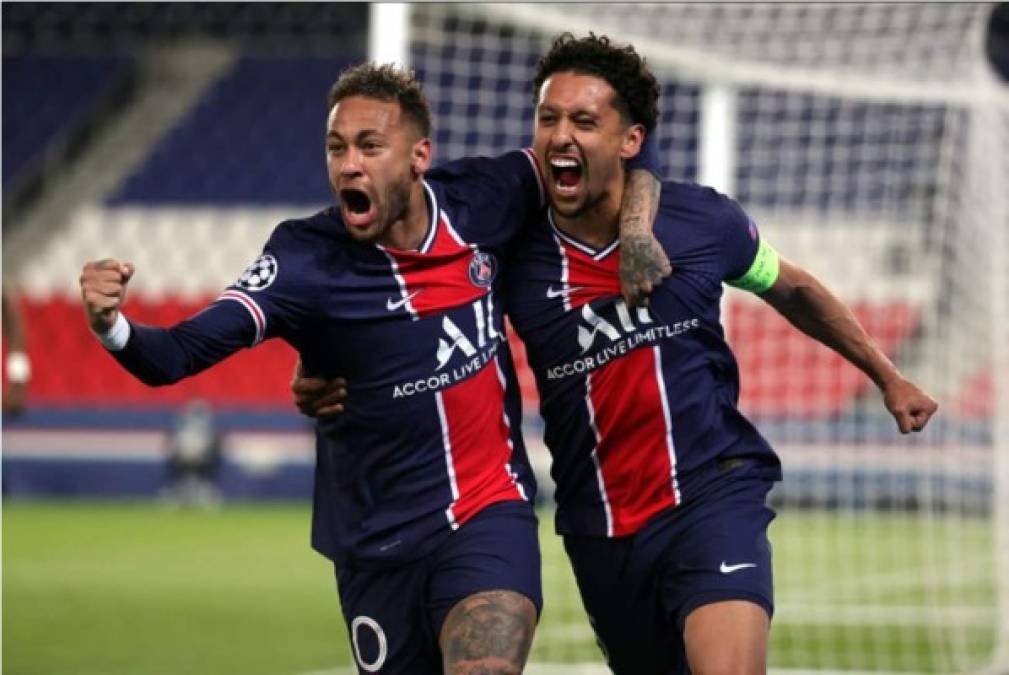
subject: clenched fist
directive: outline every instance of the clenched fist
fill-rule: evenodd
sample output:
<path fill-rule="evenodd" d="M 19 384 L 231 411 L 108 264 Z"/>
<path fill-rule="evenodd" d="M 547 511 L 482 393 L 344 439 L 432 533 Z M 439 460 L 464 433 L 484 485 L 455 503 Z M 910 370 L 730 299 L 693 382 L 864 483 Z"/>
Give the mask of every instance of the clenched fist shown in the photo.
<path fill-rule="evenodd" d="M 938 403 L 917 386 L 904 378 L 898 377 L 883 387 L 884 405 L 896 421 L 900 432 L 904 434 L 921 431 L 938 409 Z"/>
<path fill-rule="evenodd" d="M 118 315 L 119 308 L 125 299 L 127 285 L 135 270 L 132 263 L 123 263 L 113 259 L 105 259 L 95 262 L 88 262 L 84 266 L 79 280 L 85 312 L 92 331 L 101 334 L 112 328 Z"/>

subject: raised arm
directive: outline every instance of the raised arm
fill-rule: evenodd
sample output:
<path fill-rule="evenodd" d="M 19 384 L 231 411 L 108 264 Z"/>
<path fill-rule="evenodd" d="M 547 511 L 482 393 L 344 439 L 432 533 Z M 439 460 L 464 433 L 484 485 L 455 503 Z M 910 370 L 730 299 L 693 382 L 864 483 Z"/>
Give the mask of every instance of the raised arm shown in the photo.
<path fill-rule="evenodd" d="M 222 360 L 234 352 L 255 342 L 257 337 L 256 326 L 239 302 L 215 302 L 193 317 L 170 328 L 149 327 L 129 322 L 121 311 L 128 284 L 135 271 L 133 265 L 112 259 L 86 263 L 79 279 L 86 318 L 91 329 L 119 363 L 142 382 L 152 386 L 171 384 L 187 376 L 193 375 Z"/>
<path fill-rule="evenodd" d="M 902 376 L 896 367 L 868 335 L 849 308 L 845 305 L 811 273 L 780 257 L 777 279 L 771 287 L 758 295 L 801 331 L 833 349 L 866 374 L 882 391 L 886 408 L 893 415 L 901 432 L 921 431 L 938 407 L 937 403 L 917 386 Z"/>

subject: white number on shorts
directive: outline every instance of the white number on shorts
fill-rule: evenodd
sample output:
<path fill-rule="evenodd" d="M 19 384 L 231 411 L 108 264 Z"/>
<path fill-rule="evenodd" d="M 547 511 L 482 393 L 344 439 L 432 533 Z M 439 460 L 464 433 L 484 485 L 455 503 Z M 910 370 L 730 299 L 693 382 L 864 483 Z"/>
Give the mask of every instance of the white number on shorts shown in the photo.
<path fill-rule="evenodd" d="M 351 630 L 352 644 L 355 657 L 360 667 L 367 672 L 376 672 L 384 665 L 388 650 L 386 635 L 378 622 L 368 616 L 358 616 L 351 622 Z M 373 662 L 367 663 L 362 656 L 359 646 L 358 634 L 363 625 L 375 632 L 378 643 L 378 654 Z"/>

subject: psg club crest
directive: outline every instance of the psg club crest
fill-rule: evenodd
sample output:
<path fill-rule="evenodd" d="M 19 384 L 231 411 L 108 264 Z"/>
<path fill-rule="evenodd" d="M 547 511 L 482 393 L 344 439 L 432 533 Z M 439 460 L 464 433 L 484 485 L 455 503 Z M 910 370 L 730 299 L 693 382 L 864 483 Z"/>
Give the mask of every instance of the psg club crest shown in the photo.
<path fill-rule="evenodd" d="M 471 282 L 476 286 L 482 288 L 487 288 L 491 286 L 496 276 L 497 269 L 497 264 L 493 255 L 476 250 L 469 264 L 469 277 Z"/>
<path fill-rule="evenodd" d="M 249 291 L 260 291 L 270 286 L 276 278 L 278 271 L 278 264 L 275 258 L 269 254 L 263 254 L 251 264 L 250 264 L 236 283 L 237 286 Z"/>

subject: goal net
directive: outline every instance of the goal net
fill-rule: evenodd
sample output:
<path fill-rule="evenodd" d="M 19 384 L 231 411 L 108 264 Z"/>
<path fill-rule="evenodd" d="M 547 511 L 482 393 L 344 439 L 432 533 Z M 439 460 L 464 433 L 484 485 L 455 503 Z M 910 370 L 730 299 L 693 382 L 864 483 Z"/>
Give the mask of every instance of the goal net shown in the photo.
<path fill-rule="evenodd" d="M 759 300 L 731 291 L 722 310 L 743 378 L 742 407 L 781 453 L 787 478 L 771 495 L 779 515 L 770 532 L 775 547 L 776 605 L 769 658 L 775 670 L 899 673 L 1005 672 L 1009 667 L 1007 529 L 1009 275 L 1007 190 L 1009 175 L 1009 95 L 986 65 L 983 36 L 992 5 L 951 3 L 921 4 L 462 5 L 420 4 L 410 7 L 408 58 L 423 81 L 434 111 L 436 160 L 501 152 L 530 142 L 532 126 L 531 73 L 537 58 L 560 31 L 603 33 L 640 49 L 663 84 L 658 136 L 667 178 L 709 183 L 740 200 L 782 254 L 814 272 L 840 295 L 904 372 L 940 400 L 940 413 L 926 432 L 909 438 L 898 435 L 875 387 L 833 353 L 802 337 Z M 544 540 L 546 608 L 532 657 L 539 664 L 601 664 L 560 546 L 546 522 Z M 531 444 L 539 449 L 536 419 L 526 420 Z"/>

